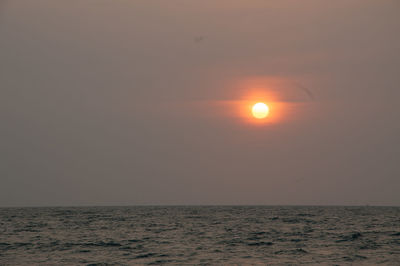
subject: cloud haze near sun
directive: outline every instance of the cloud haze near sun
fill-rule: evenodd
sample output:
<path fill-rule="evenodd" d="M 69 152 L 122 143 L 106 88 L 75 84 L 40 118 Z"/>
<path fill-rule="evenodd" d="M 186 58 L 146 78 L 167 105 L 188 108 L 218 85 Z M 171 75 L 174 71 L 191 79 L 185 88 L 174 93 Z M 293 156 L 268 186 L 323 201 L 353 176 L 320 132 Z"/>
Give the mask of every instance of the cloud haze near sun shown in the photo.
<path fill-rule="evenodd" d="M 0 7 L 0 69 L 0 115 L 2 130 L 0 137 L 0 206 L 24 205 L 143 204 L 400 204 L 398 189 L 400 185 L 398 160 L 400 153 L 399 95 L 400 69 L 399 4 L 395 1 L 226 1 L 39 1 L 6 1 Z M 263 95 L 267 101 L 272 99 L 270 123 L 252 124 L 241 110 L 242 102 L 253 101 L 254 95 Z"/>

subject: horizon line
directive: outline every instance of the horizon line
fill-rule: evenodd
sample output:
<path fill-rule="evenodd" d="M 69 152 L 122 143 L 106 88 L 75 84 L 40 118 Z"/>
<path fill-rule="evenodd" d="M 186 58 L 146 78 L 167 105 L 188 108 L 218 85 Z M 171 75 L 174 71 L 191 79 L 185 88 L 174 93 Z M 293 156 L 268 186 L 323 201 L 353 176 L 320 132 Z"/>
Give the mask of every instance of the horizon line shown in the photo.
<path fill-rule="evenodd" d="M 272 205 L 268 204 L 138 204 L 116 205 L 97 205 L 86 204 L 82 205 L 34 205 L 30 206 L 22 205 L 18 205 L 0 206 L 0 209 L 7 208 L 81 208 L 112 207 L 400 207 L 400 205 L 374 205 L 370 204 L 348 205 L 326 204 L 314 205 L 316 204 L 276 204 Z"/>

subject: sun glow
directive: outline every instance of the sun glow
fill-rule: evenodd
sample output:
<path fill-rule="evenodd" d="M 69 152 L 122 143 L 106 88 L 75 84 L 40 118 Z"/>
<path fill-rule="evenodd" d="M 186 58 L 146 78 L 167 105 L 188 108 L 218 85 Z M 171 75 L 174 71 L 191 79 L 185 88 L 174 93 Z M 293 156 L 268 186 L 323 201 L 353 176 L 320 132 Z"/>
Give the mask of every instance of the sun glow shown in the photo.
<path fill-rule="evenodd" d="M 267 117 L 269 113 L 269 108 L 265 103 L 259 102 L 255 104 L 254 104 L 252 108 L 252 113 L 254 117 L 258 119 L 262 119 Z"/>
<path fill-rule="evenodd" d="M 249 126 L 254 126 L 258 127 L 271 126 L 284 122 L 291 118 L 288 114 L 293 108 L 294 105 L 285 100 L 283 92 L 291 88 L 284 79 L 278 78 L 261 77 L 261 78 L 256 77 L 242 80 L 235 81 L 225 86 L 232 88 L 232 98 L 228 100 L 216 101 L 221 113 L 226 116 L 234 119 L 238 119 L 239 123 L 243 123 Z"/>
<path fill-rule="evenodd" d="M 284 103 L 280 101 L 278 95 L 271 93 L 266 90 L 252 90 L 243 96 L 241 100 L 237 101 L 237 106 L 238 116 L 242 118 L 244 122 L 254 125 L 261 126 L 270 125 L 282 122 L 283 117 L 285 113 Z"/>

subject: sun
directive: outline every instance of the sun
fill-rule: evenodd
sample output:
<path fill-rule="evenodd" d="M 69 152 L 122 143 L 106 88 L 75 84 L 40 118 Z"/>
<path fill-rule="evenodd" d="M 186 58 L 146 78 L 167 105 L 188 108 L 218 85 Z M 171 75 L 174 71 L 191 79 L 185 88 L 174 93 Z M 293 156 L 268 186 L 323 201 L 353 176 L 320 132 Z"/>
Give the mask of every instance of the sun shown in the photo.
<path fill-rule="evenodd" d="M 260 102 L 255 104 L 254 104 L 252 108 L 252 113 L 254 117 L 258 119 L 262 119 L 267 117 L 269 113 L 269 107 L 264 103 Z"/>

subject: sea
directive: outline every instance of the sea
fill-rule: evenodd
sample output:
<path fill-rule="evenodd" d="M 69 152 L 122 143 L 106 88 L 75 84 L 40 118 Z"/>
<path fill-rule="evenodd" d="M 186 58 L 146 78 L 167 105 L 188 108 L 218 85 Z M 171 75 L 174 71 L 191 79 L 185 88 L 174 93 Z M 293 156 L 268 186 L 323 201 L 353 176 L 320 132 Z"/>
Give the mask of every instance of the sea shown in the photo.
<path fill-rule="evenodd" d="M 61 207 L 29 208 L 0 208 L 0 265 L 297 265 L 301 264 L 318 265 L 400 265 L 400 207 L 374 207 L 370 206 L 352 207 L 286 206 L 136 206 L 134 207 Z"/>

